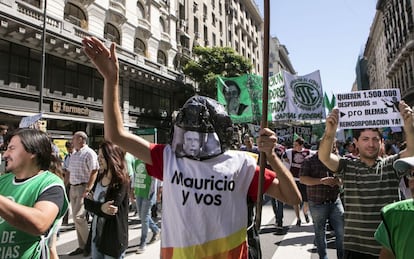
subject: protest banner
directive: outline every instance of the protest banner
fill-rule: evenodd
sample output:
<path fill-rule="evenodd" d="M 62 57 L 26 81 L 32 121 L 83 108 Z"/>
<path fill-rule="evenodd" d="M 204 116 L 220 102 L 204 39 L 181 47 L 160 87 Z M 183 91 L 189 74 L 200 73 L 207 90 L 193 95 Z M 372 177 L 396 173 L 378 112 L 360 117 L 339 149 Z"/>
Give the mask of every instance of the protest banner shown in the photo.
<path fill-rule="evenodd" d="M 398 107 L 401 97 L 399 89 L 394 88 L 392 89 L 382 89 L 361 91 L 357 91 L 349 93 L 336 94 L 337 106 L 340 112 L 339 119 L 339 128 L 345 129 L 360 128 L 372 128 L 395 127 L 403 126 L 403 122 Z"/>
<path fill-rule="evenodd" d="M 269 107 L 272 117 L 272 121 L 300 120 L 304 121 L 315 120 L 321 120 L 325 118 L 324 99 L 319 70 L 317 70 L 309 74 L 301 76 L 293 75 L 286 71 L 282 71 L 269 79 Z"/>
<path fill-rule="evenodd" d="M 262 104 L 262 77 L 257 75 L 249 74 L 245 74 L 238 77 L 217 77 L 217 101 L 225 106 L 228 113 L 234 123 L 244 123 L 259 122 L 261 118 Z"/>

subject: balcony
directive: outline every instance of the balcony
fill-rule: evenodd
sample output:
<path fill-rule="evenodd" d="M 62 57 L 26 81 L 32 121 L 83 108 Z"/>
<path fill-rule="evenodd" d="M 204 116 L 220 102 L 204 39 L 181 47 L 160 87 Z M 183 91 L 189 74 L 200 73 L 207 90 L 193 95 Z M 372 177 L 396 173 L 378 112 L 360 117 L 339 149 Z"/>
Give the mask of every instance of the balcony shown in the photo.
<path fill-rule="evenodd" d="M 125 23 L 127 19 L 125 16 L 126 11 L 125 6 L 125 1 L 123 0 L 110 0 L 110 3 L 108 11 L 108 19 L 119 25 L 123 24 Z"/>
<path fill-rule="evenodd" d="M 159 44 L 159 48 L 163 50 L 169 50 L 172 46 L 170 37 L 167 33 L 163 32 L 161 32 L 161 38 Z"/>
<path fill-rule="evenodd" d="M 149 36 L 150 38 L 152 34 L 151 31 L 151 25 L 147 20 L 143 19 L 138 19 L 138 27 L 136 30 L 136 34 L 138 38 L 149 39 Z"/>

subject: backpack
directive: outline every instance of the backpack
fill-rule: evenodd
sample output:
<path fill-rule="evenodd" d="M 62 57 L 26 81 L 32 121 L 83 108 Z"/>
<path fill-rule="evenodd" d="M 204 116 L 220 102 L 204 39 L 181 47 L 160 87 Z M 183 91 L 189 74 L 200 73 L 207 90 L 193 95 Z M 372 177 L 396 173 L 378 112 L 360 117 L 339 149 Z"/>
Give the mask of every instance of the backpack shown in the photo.
<path fill-rule="evenodd" d="M 259 233 L 257 229 L 256 230 L 255 221 L 256 216 L 255 213 L 255 207 L 256 203 L 250 199 L 250 197 L 247 198 L 248 210 L 248 226 L 247 230 L 248 246 L 248 258 L 251 259 L 260 259 L 262 258 L 262 254 L 261 250 Z"/>

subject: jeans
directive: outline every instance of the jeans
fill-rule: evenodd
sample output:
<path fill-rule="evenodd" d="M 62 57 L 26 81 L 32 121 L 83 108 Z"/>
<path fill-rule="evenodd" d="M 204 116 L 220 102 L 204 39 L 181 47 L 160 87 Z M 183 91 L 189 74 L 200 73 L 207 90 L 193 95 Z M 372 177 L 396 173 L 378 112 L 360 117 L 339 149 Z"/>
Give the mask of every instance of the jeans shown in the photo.
<path fill-rule="evenodd" d="M 333 228 L 335 233 L 335 237 L 337 256 L 338 259 L 344 259 L 343 239 L 344 241 L 344 209 L 341 201 L 338 197 L 335 202 L 322 204 L 317 204 L 309 200 L 310 210 L 313 221 L 315 236 L 315 241 L 320 259 L 328 259 L 326 250 L 327 246 L 326 235 L 326 223 L 328 218 L 330 223 Z"/>
<path fill-rule="evenodd" d="M 283 206 L 284 206 L 283 202 L 280 201 L 273 198 L 271 198 L 271 200 L 273 211 L 275 215 L 276 219 L 277 222 L 276 222 L 278 226 L 282 226 L 283 224 Z"/>
<path fill-rule="evenodd" d="M 139 246 L 143 247 L 146 245 L 146 241 L 149 227 L 153 233 L 158 233 L 159 229 L 156 223 L 152 220 L 151 213 L 151 208 L 155 203 L 155 196 L 153 192 L 148 199 L 146 198 L 136 196 L 137 209 L 141 220 L 142 229 L 141 234 L 141 240 Z"/>

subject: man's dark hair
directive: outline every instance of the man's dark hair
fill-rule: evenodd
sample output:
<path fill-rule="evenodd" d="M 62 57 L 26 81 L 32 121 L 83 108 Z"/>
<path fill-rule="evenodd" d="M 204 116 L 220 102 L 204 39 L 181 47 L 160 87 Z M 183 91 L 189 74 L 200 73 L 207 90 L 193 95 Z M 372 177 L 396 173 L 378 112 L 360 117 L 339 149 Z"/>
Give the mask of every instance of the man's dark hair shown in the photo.
<path fill-rule="evenodd" d="M 304 139 L 302 137 L 298 137 L 294 142 L 298 143 L 300 145 L 304 145 Z"/>
<path fill-rule="evenodd" d="M 377 128 L 365 128 L 361 129 L 354 129 L 352 130 L 353 138 L 357 139 L 358 140 L 360 136 L 363 131 L 370 130 L 378 133 L 379 136 L 382 140 L 383 138 L 383 134 L 381 129 Z"/>
<path fill-rule="evenodd" d="M 42 170 L 48 170 L 52 159 L 52 147 L 50 139 L 46 133 L 36 129 L 24 128 L 20 128 L 13 131 L 7 135 L 6 143 L 9 143 L 12 137 L 17 136 L 19 137 L 22 144 L 26 152 L 36 155 L 37 166 Z"/>
<path fill-rule="evenodd" d="M 228 90 L 228 87 L 231 86 L 236 86 L 236 87 L 238 91 L 238 96 L 240 96 L 241 90 L 239 86 L 235 81 L 231 80 L 226 80 L 225 82 L 225 86 L 223 87 L 223 91 L 225 94 Z"/>
<path fill-rule="evenodd" d="M 73 148 L 73 145 L 71 141 L 67 141 L 65 144 L 65 147 L 68 148 Z"/>

